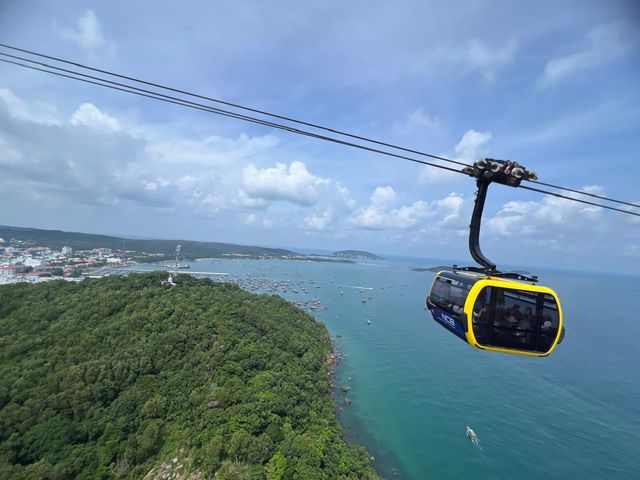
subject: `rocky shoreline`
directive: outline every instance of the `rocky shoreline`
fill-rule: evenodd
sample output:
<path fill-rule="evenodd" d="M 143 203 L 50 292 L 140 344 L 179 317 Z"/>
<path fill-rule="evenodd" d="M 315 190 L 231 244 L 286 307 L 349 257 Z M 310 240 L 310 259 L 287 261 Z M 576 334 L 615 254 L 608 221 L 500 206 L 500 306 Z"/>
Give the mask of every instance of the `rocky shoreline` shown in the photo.
<path fill-rule="evenodd" d="M 334 346 L 330 354 L 328 355 L 327 360 L 328 371 L 327 373 L 330 391 L 334 393 L 336 389 L 335 380 L 335 371 L 337 366 L 340 362 L 342 358 L 342 354 Z M 345 406 L 349 406 L 354 402 L 350 397 L 346 396 L 351 389 L 348 385 L 341 385 L 339 388 L 340 392 L 345 395 L 342 402 Z"/>
<path fill-rule="evenodd" d="M 335 370 L 342 358 L 342 356 L 338 350 L 334 346 L 332 350 L 329 354 L 327 358 L 327 364 L 328 370 L 327 374 L 329 383 L 330 390 L 333 391 L 335 388 L 334 380 L 335 378 Z"/>

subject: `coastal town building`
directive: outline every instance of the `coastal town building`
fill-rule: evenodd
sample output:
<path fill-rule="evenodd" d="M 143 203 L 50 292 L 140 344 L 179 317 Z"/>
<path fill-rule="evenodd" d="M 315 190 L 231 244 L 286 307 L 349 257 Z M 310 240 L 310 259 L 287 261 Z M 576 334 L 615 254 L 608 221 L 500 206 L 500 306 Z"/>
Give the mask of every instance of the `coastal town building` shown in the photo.
<path fill-rule="evenodd" d="M 15 277 L 15 271 L 16 267 L 13 265 L 0 265 L 0 284 L 11 283 Z"/>
<path fill-rule="evenodd" d="M 31 267 L 35 269 L 36 268 L 47 266 L 47 262 L 44 258 L 36 257 L 26 257 L 22 263 L 26 266 Z"/>

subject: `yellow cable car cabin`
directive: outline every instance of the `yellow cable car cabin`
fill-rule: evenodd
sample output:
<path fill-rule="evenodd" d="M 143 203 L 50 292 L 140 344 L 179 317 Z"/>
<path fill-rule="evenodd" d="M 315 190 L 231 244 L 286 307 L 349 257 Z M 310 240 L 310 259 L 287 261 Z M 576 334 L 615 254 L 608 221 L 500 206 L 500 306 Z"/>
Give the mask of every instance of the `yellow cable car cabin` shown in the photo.
<path fill-rule="evenodd" d="M 452 270 L 438 272 L 427 299 L 427 307 L 431 312 L 434 320 L 473 347 L 486 350 L 530 356 L 548 356 L 563 339 L 564 331 L 561 306 L 558 297 L 554 291 L 547 287 L 514 281 L 473 272 Z"/>
<path fill-rule="evenodd" d="M 493 182 L 517 188 L 523 180 L 537 180 L 537 175 L 515 162 L 485 158 L 475 162 L 473 166 L 467 166 L 461 171 L 475 178 L 478 189 L 476 194 L 469 232 L 469 249 L 472 257 L 482 267 L 468 267 L 458 268 L 455 264 L 451 271 L 444 270 L 437 274 L 427 299 L 427 307 L 431 312 L 435 321 L 475 348 L 499 352 L 533 356 L 548 356 L 562 340 L 564 336 L 562 309 L 557 295 L 552 289 L 536 284 L 538 276 L 527 276 L 517 273 L 497 271 L 496 264 L 485 257 L 480 248 L 479 239 L 482 214 L 489 185 Z"/>

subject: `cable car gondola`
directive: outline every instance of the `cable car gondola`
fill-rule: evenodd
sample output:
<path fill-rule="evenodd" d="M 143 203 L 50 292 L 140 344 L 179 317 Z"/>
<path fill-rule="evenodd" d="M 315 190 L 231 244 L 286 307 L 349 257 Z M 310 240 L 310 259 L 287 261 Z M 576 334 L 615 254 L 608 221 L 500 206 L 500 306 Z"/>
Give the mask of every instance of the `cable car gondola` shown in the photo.
<path fill-rule="evenodd" d="M 562 309 L 558 296 L 550 287 L 537 285 L 538 277 L 518 273 L 497 271 L 496 266 L 483 255 L 479 245 L 479 236 L 482 212 L 488 188 L 491 182 L 517 187 L 522 180 L 536 179 L 535 175 L 514 162 L 491 159 L 482 159 L 463 171 L 476 178 L 478 188 L 470 227 L 469 246 L 472 257 L 483 267 L 458 267 L 454 265 L 452 269 L 438 272 L 428 295 L 426 303 L 435 321 L 473 347 L 486 350 L 530 356 L 548 356 L 562 340 L 564 336 Z"/>

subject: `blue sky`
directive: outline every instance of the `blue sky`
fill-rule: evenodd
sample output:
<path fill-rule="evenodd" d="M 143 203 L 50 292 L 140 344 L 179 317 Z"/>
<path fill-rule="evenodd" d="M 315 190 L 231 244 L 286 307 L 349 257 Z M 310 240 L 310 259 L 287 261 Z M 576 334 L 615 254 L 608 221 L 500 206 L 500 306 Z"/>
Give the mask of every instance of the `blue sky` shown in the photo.
<path fill-rule="evenodd" d="M 55 2 L 9 1 L 0 3 L 0 41 L 170 85 L 469 162 L 484 156 L 516 160 L 539 173 L 541 180 L 639 202 L 640 142 L 640 6 L 634 1 L 492 2 L 371 2 Z M 0 224 L 152 237 L 209 240 L 306 248 L 365 248 L 376 252 L 467 260 L 467 228 L 475 188 L 471 179 L 254 125 L 81 84 L 1 64 L 0 79 Z M 635 270 L 640 266 L 640 223 L 637 218 L 505 187 L 493 186 L 487 204 L 482 242 L 486 255 L 500 263 Z"/>

